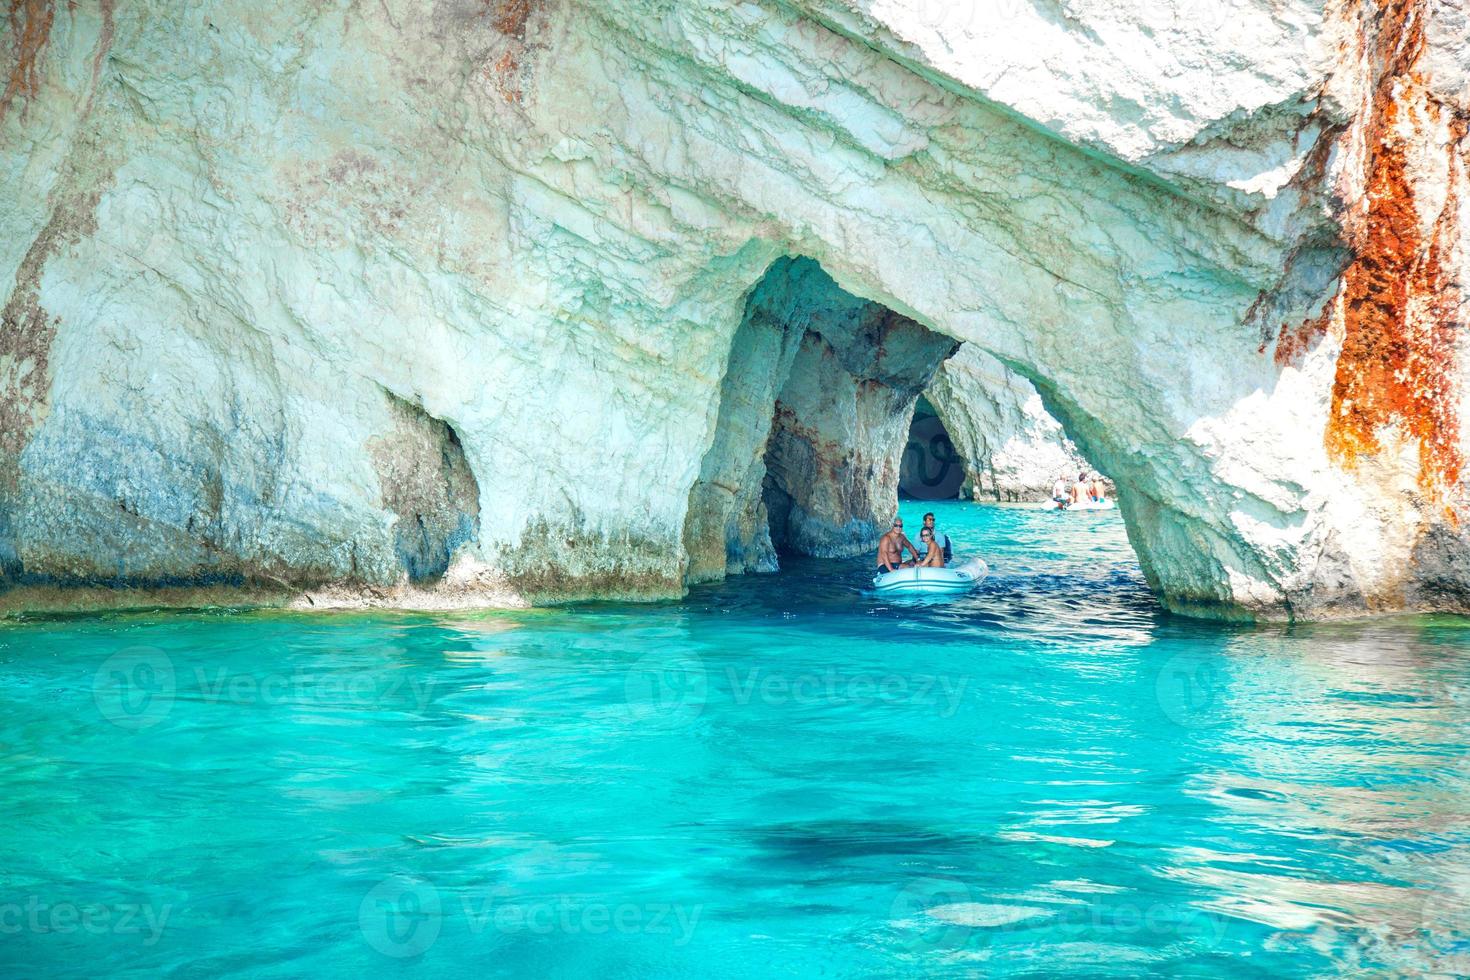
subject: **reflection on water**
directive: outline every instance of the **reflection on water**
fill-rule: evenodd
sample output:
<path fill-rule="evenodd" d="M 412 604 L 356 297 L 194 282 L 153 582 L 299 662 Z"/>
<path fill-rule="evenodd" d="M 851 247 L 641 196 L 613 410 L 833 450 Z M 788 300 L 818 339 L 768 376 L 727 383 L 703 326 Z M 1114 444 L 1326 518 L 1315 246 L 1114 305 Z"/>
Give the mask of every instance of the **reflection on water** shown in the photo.
<path fill-rule="evenodd" d="M 892 601 L 867 592 L 870 562 L 790 561 L 782 574 L 698 588 L 683 602 L 451 617 L 115 616 L 32 622 L 0 629 L 0 821 L 0 971 L 8 975 L 352 975 L 391 971 L 440 975 L 882 976 L 1061 972 L 1194 975 L 1470 972 L 1470 630 L 1463 619 L 1426 617 L 1262 629 L 1204 624 L 1162 615 L 1144 587 L 1116 515 L 934 505 L 959 554 L 983 553 L 993 573 L 976 593 L 945 603 Z"/>

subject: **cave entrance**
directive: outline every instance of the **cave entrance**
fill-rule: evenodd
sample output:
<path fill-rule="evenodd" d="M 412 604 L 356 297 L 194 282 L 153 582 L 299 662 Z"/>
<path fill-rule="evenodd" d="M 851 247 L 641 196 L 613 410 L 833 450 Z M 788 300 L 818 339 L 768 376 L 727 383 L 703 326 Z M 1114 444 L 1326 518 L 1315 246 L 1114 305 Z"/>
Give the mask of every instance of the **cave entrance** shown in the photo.
<path fill-rule="evenodd" d="M 871 549 L 897 510 L 901 465 L 918 398 L 959 344 L 888 308 L 845 291 L 810 258 L 778 259 L 750 292 L 722 383 L 715 433 L 690 494 L 684 534 L 689 582 L 708 581 L 733 573 L 776 570 L 781 555 L 847 557 Z"/>
<path fill-rule="evenodd" d="M 973 495 L 967 462 L 945 424 L 939 412 L 926 396 L 920 395 L 915 404 L 900 462 L 898 489 L 900 499 L 927 501 L 967 498 Z"/>
<path fill-rule="evenodd" d="M 1096 469 L 1068 437 L 1061 423 L 1049 412 L 1037 387 L 976 345 L 967 343 L 945 361 L 918 402 L 910 444 L 905 455 L 905 470 L 915 469 L 900 482 L 901 489 L 920 499 L 941 499 L 961 479 L 954 469 L 945 472 L 945 461 L 966 474 L 959 494 L 967 499 L 988 499 L 1000 502 L 1047 501 L 1059 476 L 1072 482 L 1079 472 L 1095 473 Z M 921 472 L 916 466 L 921 452 L 930 456 Z M 927 410 L 937 417 L 932 421 L 923 420 Z M 1115 488 L 1105 479 L 1110 495 Z"/>

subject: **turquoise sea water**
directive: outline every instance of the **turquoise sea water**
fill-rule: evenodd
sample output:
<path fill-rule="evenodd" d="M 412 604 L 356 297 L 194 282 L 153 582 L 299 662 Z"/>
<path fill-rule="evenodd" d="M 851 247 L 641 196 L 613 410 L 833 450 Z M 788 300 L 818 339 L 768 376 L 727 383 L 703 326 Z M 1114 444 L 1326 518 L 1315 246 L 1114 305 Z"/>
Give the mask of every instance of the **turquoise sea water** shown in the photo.
<path fill-rule="evenodd" d="M 905 604 L 864 594 L 869 562 L 791 562 L 783 573 L 698 589 L 685 602 L 470 616 L 113 615 L 0 625 L 0 976 L 337 976 L 816 977 L 1050 975 L 1320 976 L 1470 969 L 1470 624 L 1459 618 L 1411 618 L 1285 628 L 1226 627 L 1165 616 L 1147 594 L 1117 516 L 936 504 L 960 555 L 984 553 L 994 574 L 977 594 L 951 603 Z M 912 532 L 924 507 L 904 507 Z"/>

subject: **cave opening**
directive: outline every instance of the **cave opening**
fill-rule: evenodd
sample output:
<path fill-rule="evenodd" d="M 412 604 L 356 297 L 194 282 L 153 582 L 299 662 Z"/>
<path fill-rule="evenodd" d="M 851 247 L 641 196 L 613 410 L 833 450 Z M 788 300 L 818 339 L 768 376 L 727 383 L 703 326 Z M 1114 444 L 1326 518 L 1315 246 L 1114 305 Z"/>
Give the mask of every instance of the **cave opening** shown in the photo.
<path fill-rule="evenodd" d="M 1042 502 L 1050 499 L 1055 481 L 1062 477 L 1072 482 L 1079 472 L 1098 472 L 1047 405 L 1036 385 L 983 349 L 967 342 L 943 364 L 917 403 L 910 442 L 905 453 L 905 475 L 901 480 L 900 491 L 917 499 L 948 499 L 956 489 L 960 498 L 1006 502 Z M 1109 495 L 1114 493 L 1112 482 L 1103 477 Z"/>
<path fill-rule="evenodd" d="M 927 396 L 921 394 L 917 399 L 909 425 L 907 439 L 901 453 L 898 489 L 900 499 L 924 501 L 967 499 L 973 496 L 969 463 L 959 449 L 942 416 Z"/>
<path fill-rule="evenodd" d="M 846 292 L 809 257 L 777 259 L 748 295 L 743 318 L 735 334 L 721 390 L 714 435 L 690 493 L 684 533 L 687 582 L 709 581 L 734 573 L 776 571 L 782 556 L 847 557 L 869 550 L 897 511 L 903 452 L 910 438 L 916 402 L 942 364 L 960 344 L 884 306 Z"/>

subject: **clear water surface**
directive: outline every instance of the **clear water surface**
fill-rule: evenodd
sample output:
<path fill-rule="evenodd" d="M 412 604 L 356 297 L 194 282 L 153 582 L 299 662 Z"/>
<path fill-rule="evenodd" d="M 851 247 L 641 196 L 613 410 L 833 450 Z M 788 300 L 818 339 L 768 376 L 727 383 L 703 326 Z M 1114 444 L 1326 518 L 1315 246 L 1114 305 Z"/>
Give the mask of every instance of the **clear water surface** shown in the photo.
<path fill-rule="evenodd" d="M 1470 970 L 1470 621 L 1435 617 L 1265 629 L 1207 624 L 1163 615 L 1147 593 L 1117 516 L 947 504 L 934 507 L 961 554 L 984 553 L 995 573 L 976 594 L 950 603 L 885 601 L 864 592 L 869 562 L 791 562 L 783 573 L 697 589 L 684 602 L 477 615 L 129 614 L 0 625 L 0 976 L 844 977 L 1042 975 L 1314 976 Z M 912 529 L 924 507 L 904 507 Z"/>

